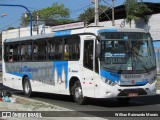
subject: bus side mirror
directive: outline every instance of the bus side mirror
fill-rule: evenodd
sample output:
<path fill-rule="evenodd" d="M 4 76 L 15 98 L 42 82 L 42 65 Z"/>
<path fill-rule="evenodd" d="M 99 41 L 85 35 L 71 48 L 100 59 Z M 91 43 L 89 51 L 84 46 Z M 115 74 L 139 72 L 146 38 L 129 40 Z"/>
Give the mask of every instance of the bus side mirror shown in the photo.
<path fill-rule="evenodd" d="M 99 58 L 100 56 L 101 50 L 101 46 L 102 45 L 98 44 L 96 46 L 96 58 Z"/>

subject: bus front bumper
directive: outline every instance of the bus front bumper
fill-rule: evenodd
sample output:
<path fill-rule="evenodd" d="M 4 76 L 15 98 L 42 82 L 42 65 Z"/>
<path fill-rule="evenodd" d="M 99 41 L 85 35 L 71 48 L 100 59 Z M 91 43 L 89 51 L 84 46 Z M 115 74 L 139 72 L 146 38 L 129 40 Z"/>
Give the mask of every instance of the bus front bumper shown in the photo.
<path fill-rule="evenodd" d="M 147 83 L 146 85 L 142 86 L 127 86 L 129 87 L 116 85 L 114 86 L 109 86 L 105 84 L 101 84 L 97 90 L 97 92 L 95 88 L 95 98 L 111 98 L 126 97 L 132 97 L 143 96 L 152 95 L 156 95 L 156 91 L 157 81 L 156 81 L 152 84 Z"/>

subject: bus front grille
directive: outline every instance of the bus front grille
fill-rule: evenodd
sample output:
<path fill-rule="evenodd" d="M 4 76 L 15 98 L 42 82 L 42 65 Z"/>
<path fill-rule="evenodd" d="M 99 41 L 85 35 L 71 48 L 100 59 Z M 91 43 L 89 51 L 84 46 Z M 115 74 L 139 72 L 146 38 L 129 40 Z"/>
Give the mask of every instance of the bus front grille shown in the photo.
<path fill-rule="evenodd" d="M 118 95 L 119 96 L 127 96 L 131 93 L 137 93 L 139 95 L 147 95 L 147 93 L 144 89 L 140 88 L 136 89 L 125 89 L 121 91 L 120 92 Z"/>

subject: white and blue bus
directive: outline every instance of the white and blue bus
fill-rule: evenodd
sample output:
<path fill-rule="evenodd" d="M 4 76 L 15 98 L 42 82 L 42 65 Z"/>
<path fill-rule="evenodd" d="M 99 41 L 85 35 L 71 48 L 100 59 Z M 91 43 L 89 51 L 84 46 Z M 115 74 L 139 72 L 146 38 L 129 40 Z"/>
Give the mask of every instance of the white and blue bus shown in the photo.
<path fill-rule="evenodd" d="M 26 96 L 30 96 L 33 91 L 59 94 L 72 95 L 76 103 L 81 104 L 85 103 L 85 102 L 88 97 L 93 98 L 116 98 L 123 102 L 128 102 L 133 97 L 137 96 L 156 95 L 156 86 L 157 82 L 156 77 L 156 60 L 152 40 L 150 34 L 140 29 L 130 29 L 111 27 L 99 27 L 93 26 L 91 27 L 68 30 L 64 30 L 56 31 L 50 34 L 38 35 L 26 37 L 3 40 L 3 83 L 4 85 L 14 89 L 23 90 Z"/>

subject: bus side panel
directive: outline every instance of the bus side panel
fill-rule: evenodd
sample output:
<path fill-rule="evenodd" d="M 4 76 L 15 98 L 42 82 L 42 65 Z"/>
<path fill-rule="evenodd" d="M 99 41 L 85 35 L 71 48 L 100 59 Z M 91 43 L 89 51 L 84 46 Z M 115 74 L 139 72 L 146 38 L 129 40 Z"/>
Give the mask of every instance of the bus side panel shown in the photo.
<path fill-rule="evenodd" d="M 22 75 L 19 71 L 21 67 L 21 63 L 6 63 L 5 66 L 5 71 L 3 75 L 3 83 L 4 85 L 9 87 L 12 88 L 19 90 L 22 90 L 22 81 L 21 83 L 23 75 L 23 73 Z"/>
<path fill-rule="evenodd" d="M 13 82 L 12 77 L 14 76 L 10 76 L 12 75 L 8 73 L 4 73 L 3 76 L 3 85 L 8 87 L 13 88 Z"/>
<path fill-rule="evenodd" d="M 4 79 L 6 75 L 7 76 L 6 79 L 8 81 L 4 82 L 4 86 L 5 85 L 12 88 L 20 90 L 23 90 L 22 85 L 22 79 L 24 75 L 27 75 L 30 79 L 31 80 L 30 83 L 31 83 L 32 91 L 43 92 L 51 93 L 66 94 L 70 95 L 69 90 L 69 82 L 72 77 L 76 77 L 81 83 L 82 87 L 83 90 L 84 87 L 84 94 L 87 96 L 93 97 L 95 95 L 88 92 L 91 91 L 94 93 L 94 88 L 89 90 L 85 90 L 83 83 L 82 77 L 83 75 L 82 66 L 82 62 L 78 61 L 56 61 L 54 62 L 24 62 L 10 63 L 6 63 L 6 74 L 4 74 Z M 90 81 L 86 81 L 86 86 L 88 89 L 89 82 Z M 87 93 L 89 93 L 89 94 L 85 94 Z"/>
<path fill-rule="evenodd" d="M 68 88 L 67 88 L 69 91 L 69 87 L 73 87 L 71 86 L 69 86 L 70 81 L 74 76 L 74 82 L 77 80 L 79 80 L 82 86 L 82 80 L 83 82 L 82 77 L 82 64 L 83 66 L 82 61 L 69 61 L 71 62 L 67 62 L 69 63 L 68 66 Z"/>
<path fill-rule="evenodd" d="M 7 72 L 9 77 L 8 78 L 9 81 L 6 84 L 6 86 L 17 89 L 22 90 L 22 79 L 24 75 L 26 75 L 30 78 L 31 82 L 32 91 L 44 92 L 51 93 L 65 94 L 69 94 L 69 87 L 68 68 L 68 61 L 58 61 L 54 62 L 29 62 L 15 63 L 11 63 L 7 64 Z M 14 79 L 12 80 L 11 82 L 10 77 Z M 13 81 L 14 80 L 14 83 Z"/>

